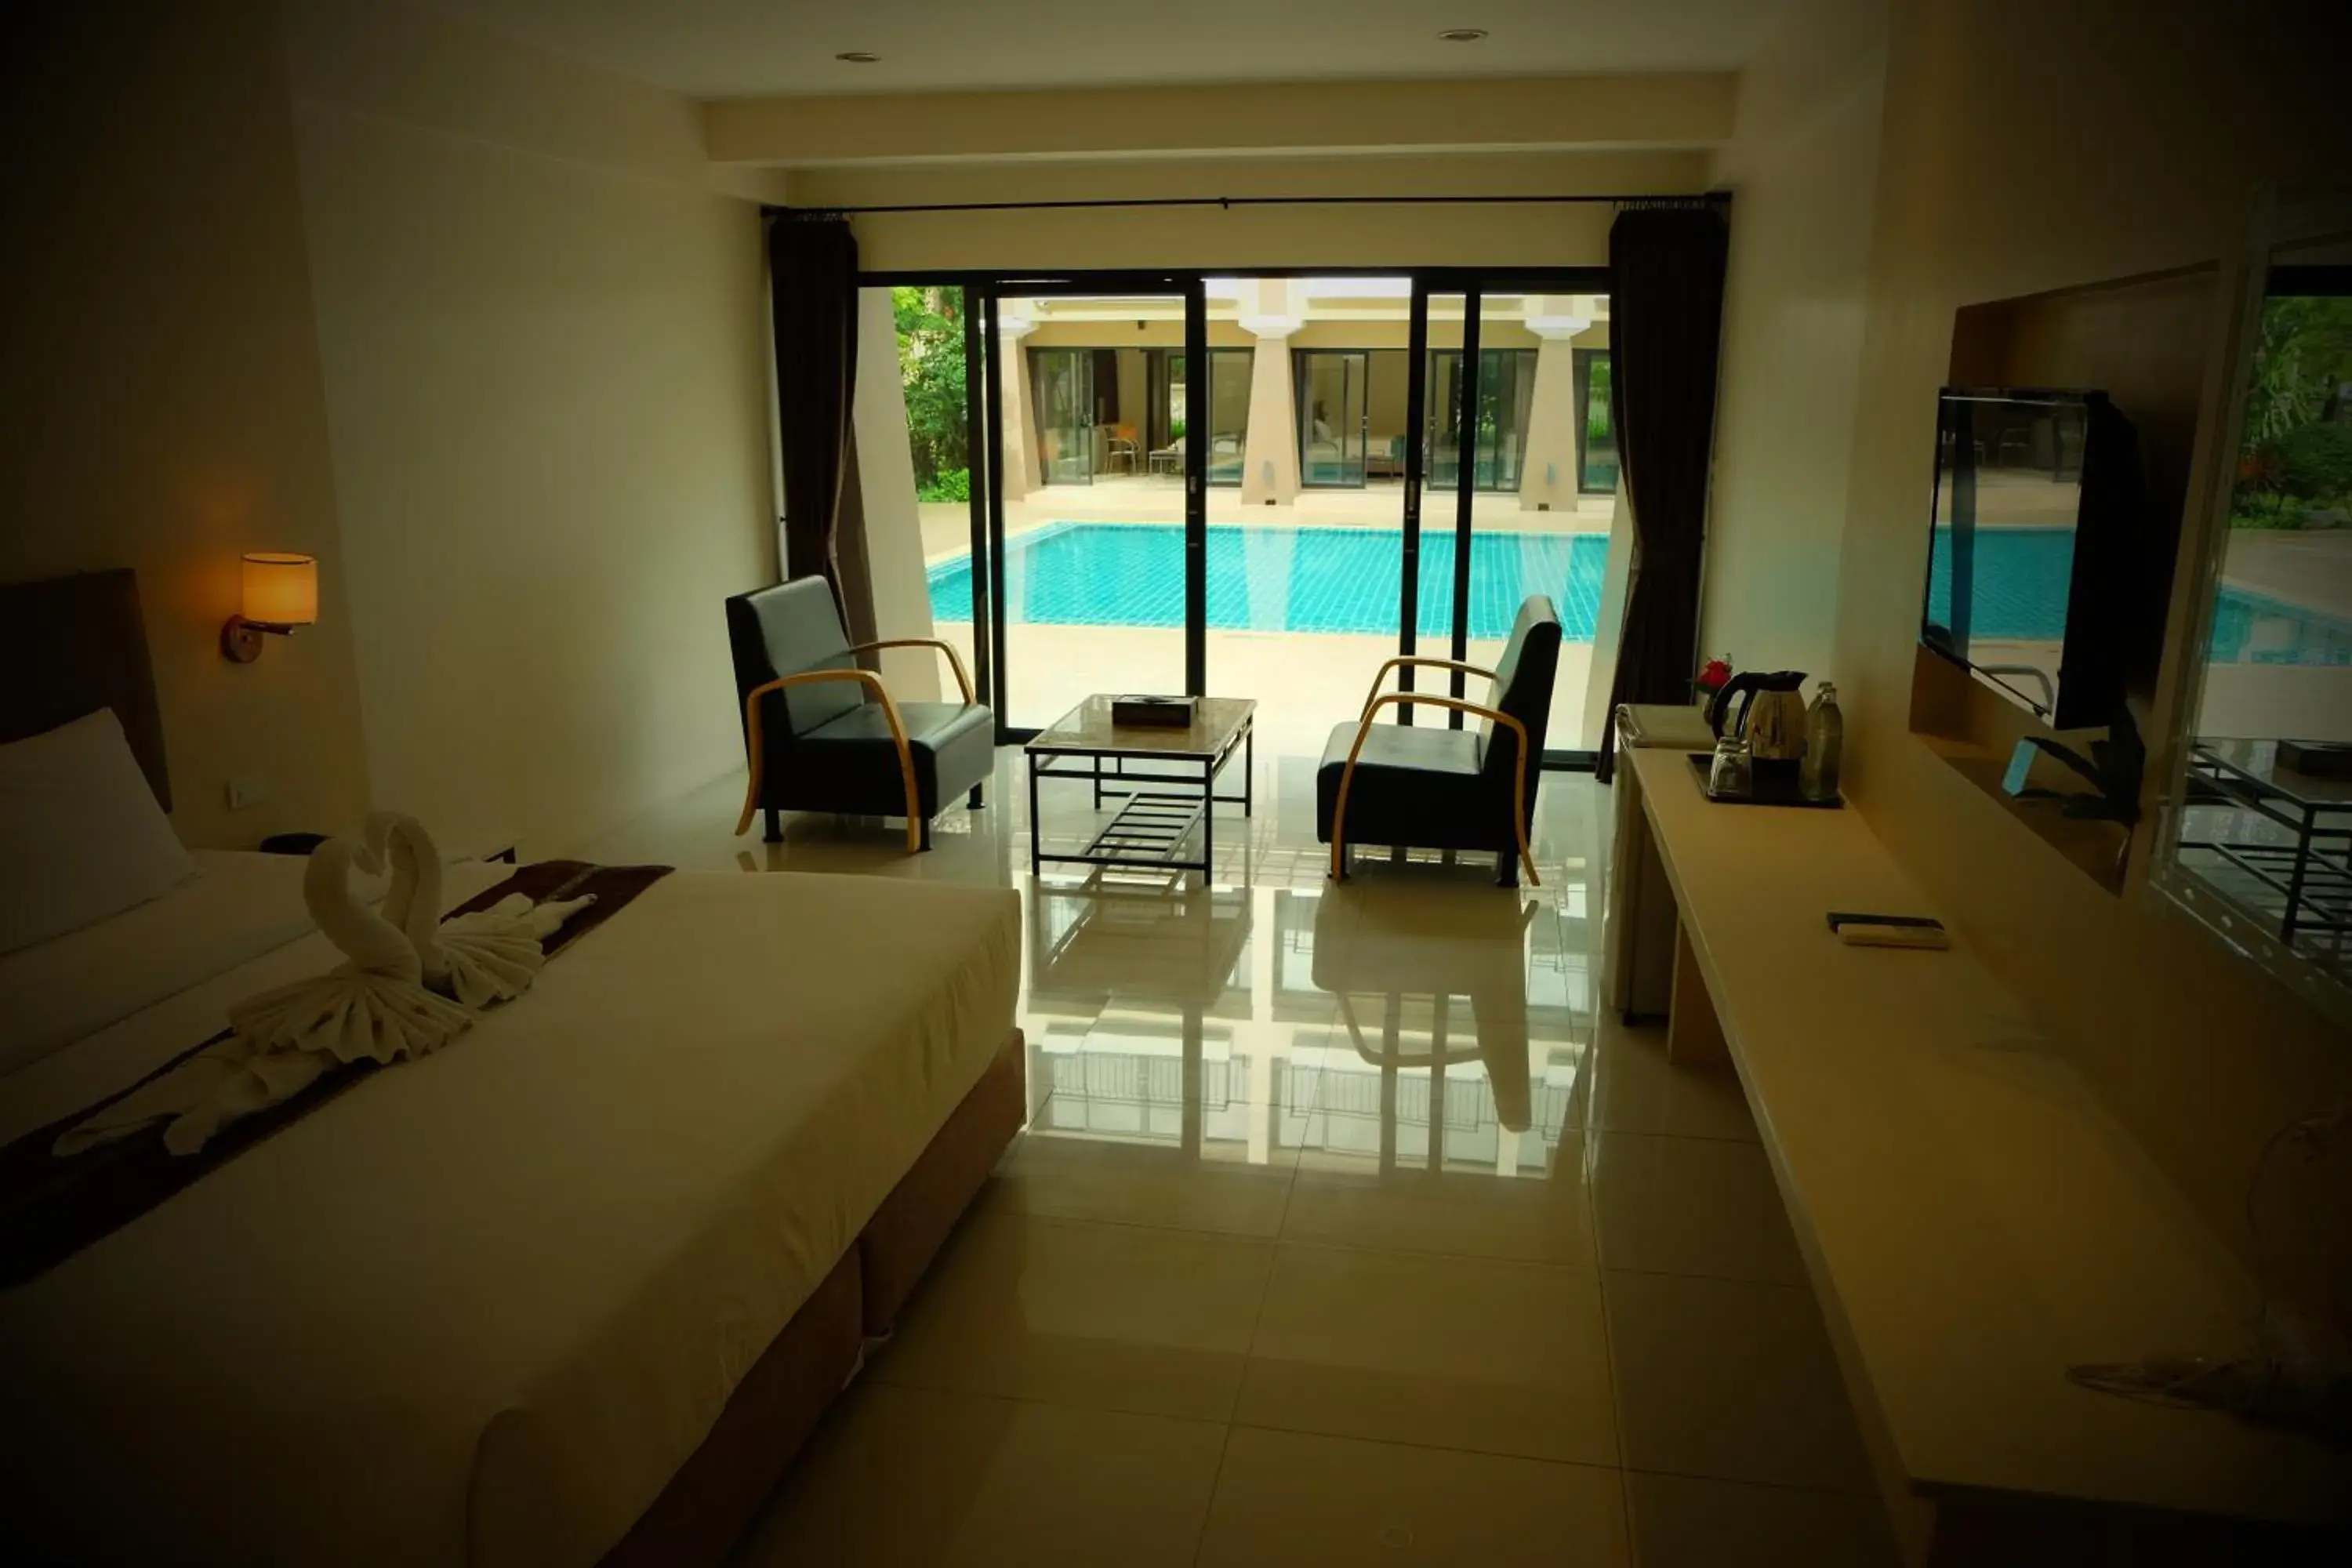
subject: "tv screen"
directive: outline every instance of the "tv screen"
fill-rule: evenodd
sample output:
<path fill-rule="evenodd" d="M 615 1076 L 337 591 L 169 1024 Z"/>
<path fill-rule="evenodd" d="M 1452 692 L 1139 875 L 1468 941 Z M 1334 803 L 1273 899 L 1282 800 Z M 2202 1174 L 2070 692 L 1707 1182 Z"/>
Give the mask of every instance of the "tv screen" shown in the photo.
<path fill-rule="evenodd" d="M 2103 394 L 2094 391 L 1946 388 L 1940 395 L 1931 542 L 1921 636 L 1926 646 L 1965 665 L 1985 683 L 2060 730 L 2105 726 L 2118 716 L 2129 672 L 2160 656 L 2163 605 L 2155 606 L 2154 648 L 2140 647 L 2149 631 L 2138 557 L 2147 548 L 2137 433 Z"/>

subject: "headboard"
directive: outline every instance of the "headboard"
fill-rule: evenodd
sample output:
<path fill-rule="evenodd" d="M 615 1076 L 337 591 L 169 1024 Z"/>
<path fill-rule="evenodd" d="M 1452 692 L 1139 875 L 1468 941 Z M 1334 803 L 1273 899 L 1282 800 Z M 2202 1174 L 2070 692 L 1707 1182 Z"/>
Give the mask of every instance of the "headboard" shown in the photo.
<path fill-rule="evenodd" d="M 120 569 L 0 586 L 0 744 L 44 731 L 105 707 L 113 709 L 159 803 L 169 811 L 171 796 L 159 710 L 134 572 Z"/>

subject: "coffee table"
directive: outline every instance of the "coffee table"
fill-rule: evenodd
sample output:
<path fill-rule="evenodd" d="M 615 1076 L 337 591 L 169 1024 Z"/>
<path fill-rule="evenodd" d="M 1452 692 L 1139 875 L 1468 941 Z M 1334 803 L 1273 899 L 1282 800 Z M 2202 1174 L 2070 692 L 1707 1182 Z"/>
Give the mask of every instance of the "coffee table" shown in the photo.
<path fill-rule="evenodd" d="M 1246 816 L 1252 809 L 1255 700 L 1205 697 L 1199 700 L 1191 728 L 1122 727 L 1112 723 L 1110 693 L 1089 697 L 1026 743 L 1033 876 L 1049 862 L 1160 870 L 1199 870 L 1206 886 L 1213 866 L 1215 802 L 1240 803 Z M 1041 777 L 1089 781 L 1097 811 L 1107 798 L 1125 797 L 1126 803 L 1077 854 L 1044 852 L 1038 786 Z M 1216 776 L 1238 749 L 1244 757 L 1244 783 L 1240 795 L 1216 795 Z M 1200 846 L 1198 859 L 1181 858 L 1197 827 Z"/>

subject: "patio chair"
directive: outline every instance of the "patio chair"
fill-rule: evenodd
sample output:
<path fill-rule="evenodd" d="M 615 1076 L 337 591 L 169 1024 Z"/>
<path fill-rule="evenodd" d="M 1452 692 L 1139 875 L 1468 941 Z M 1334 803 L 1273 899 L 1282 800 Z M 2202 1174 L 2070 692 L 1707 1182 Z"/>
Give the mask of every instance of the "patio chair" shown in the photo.
<path fill-rule="evenodd" d="M 1330 878 L 1345 880 L 1353 842 L 1496 853 L 1498 885 L 1516 886 L 1523 866 L 1529 884 L 1539 883 L 1528 844 L 1562 631 L 1558 614 L 1548 595 L 1531 595 L 1523 603 L 1496 667 L 1491 670 L 1447 659 L 1408 656 L 1390 658 L 1381 666 L 1359 720 L 1332 730 L 1318 773 L 1318 836 L 1331 846 Z M 1481 705 L 1439 694 L 1381 690 L 1391 670 L 1408 666 L 1459 670 L 1490 679 L 1488 700 Z M 1440 709 L 1478 719 L 1475 728 L 1375 723 L 1381 709 L 1406 705 Z"/>
<path fill-rule="evenodd" d="M 969 676 L 953 647 L 938 639 L 890 639 L 849 646 L 830 584 L 822 577 L 806 577 L 728 598 L 726 615 L 751 769 L 749 787 L 735 833 L 746 832 L 755 812 L 764 812 L 766 842 L 781 841 L 781 810 L 906 816 L 908 852 L 931 848 L 930 823 L 945 801 L 967 792 L 970 805 L 978 809 L 995 754 L 992 710 L 976 702 Z M 895 701 L 878 675 L 855 666 L 856 654 L 899 647 L 931 647 L 945 653 L 961 692 L 961 702 Z"/>
<path fill-rule="evenodd" d="M 1133 425 L 1113 425 L 1107 427 L 1105 469 L 1117 466 L 1122 467 L 1130 474 L 1140 471 L 1142 453 Z"/>

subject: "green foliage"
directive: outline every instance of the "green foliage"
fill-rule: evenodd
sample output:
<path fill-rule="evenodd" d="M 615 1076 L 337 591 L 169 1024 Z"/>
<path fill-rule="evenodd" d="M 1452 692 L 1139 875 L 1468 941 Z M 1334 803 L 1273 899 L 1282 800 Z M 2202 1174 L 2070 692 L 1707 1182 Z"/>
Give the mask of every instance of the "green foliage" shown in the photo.
<path fill-rule="evenodd" d="M 968 502 L 971 498 L 971 475 L 968 468 L 957 468 L 939 473 L 929 479 L 917 483 L 917 500 L 921 502 Z"/>
<path fill-rule="evenodd" d="M 1612 362 L 1604 355 L 1597 355 L 1589 362 L 1586 416 L 1588 444 L 1609 442 L 1612 438 Z"/>
<path fill-rule="evenodd" d="M 2291 430 L 2277 439 L 2276 449 L 2286 491 L 2326 503 L 2352 493 L 2352 426 L 2332 423 L 2313 423 Z"/>
<path fill-rule="evenodd" d="M 2251 388 L 2246 433 L 2249 444 L 2278 439 L 2297 427 L 2331 416 L 2330 406 L 2346 381 L 2352 380 L 2352 299 L 2307 296 L 2277 296 L 2265 301 Z"/>
<path fill-rule="evenodd" d="M 1169 440 L 1171 444 L 1181 441 L 1185 437 L 1187 429 L 1187 421 L 1179 417 L 1171 422 L 1169 432 Z"/>
<path fill-rule="evenodd" d="M 2346 390 L 2352 385 L 2352 299 L 2315 296 L 2273 296 L 2265 301 L 2252 369 L 2242 448 L 2238 465 L 2231 524 L 2242 529 L 2298 527 L 2306 512 L 2352 500 L 2352 410 L 2346 407 Z"/>
<path fill-rule="evenodd" d="M 919 499 L 961 500 L 968 494 L 969 474 L 962 290 L 950 288 L 897 287 L 892 289 L 899 363 L 908 413 L 909 441 Z M 956 494 L 925 495 L 960 473 L 962 489 Z"/>

